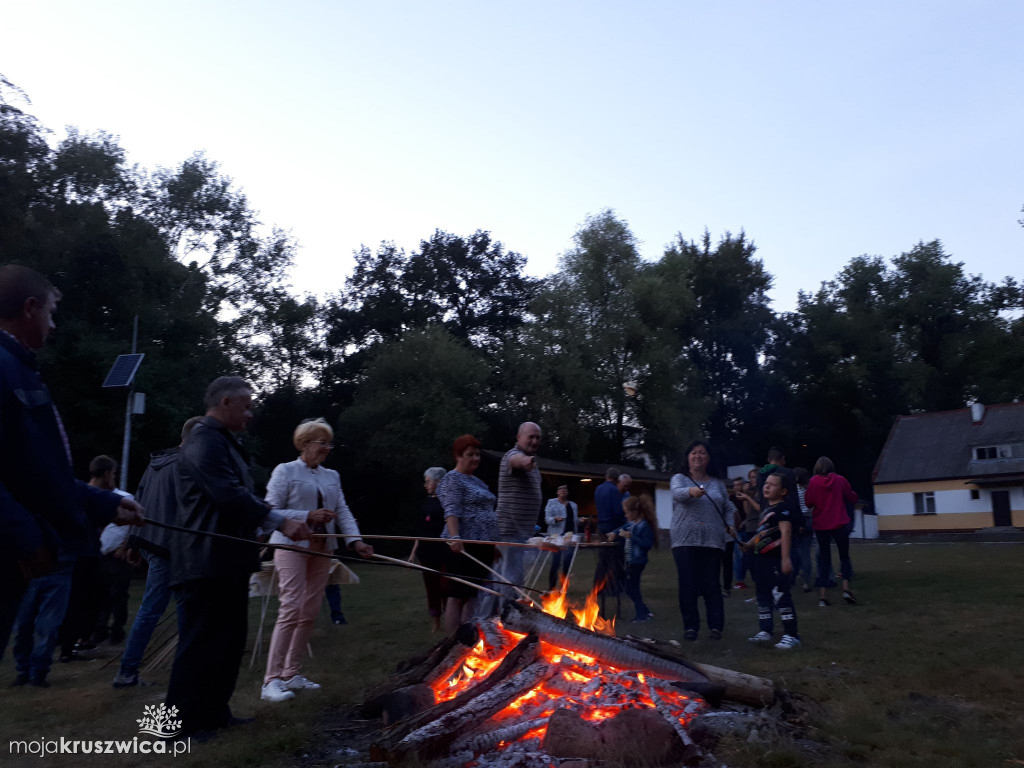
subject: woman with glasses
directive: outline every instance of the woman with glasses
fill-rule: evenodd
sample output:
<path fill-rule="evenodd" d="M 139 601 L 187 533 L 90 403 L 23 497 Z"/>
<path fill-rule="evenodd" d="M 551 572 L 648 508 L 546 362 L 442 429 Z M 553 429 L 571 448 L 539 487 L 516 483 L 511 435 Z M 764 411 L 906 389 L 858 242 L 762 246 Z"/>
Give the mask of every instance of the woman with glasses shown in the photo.
<path fill-rule="evenodd" d="M 266 500 L 275 511 L 307 523 L 314 533 L 341 534 L 347 545 L 363 557 L 370 557 L 374 550 L 361 540 L 357 524 L 346 504 L 337 472 L 322 466 L 333 447 L 333 429 L 322 419 L 303 421 L 294 431 L 293 442 L 299 453 L 298 459 L 275 467 L 267 487 Z M 332 563 L 331 559 L 277 549 L 273 555 L 279 590 L 279 609 L 270 645 L 261 699 L 278 702 L 293 698 L 296 690 L 315 690 L 322 687 L 300 674 L 301 664 L 321 601 Z M 335 536 L 315 537 L 309 542 L 293 541 L 276 530 L 269 541 L 326 553 L 334 551 L 337 540 Z"/>

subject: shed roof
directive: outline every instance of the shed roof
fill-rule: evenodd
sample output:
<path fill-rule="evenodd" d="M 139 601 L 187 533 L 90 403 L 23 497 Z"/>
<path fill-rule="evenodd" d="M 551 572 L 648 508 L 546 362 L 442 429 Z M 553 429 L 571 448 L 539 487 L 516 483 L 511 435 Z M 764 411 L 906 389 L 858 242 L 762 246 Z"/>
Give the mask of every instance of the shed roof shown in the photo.
<path fill-rule="evenodd" d="M 894 424 L 876 464 L 873 477 L 875 484 L 1015 475 L 1024 474 L 1024 457 L 976 461 L 973 448 L 982 446 L 1024 443 L 1024 402 L 986 406 L 981 421 L 973 421 L 970 407 L 956 410 L 899 416 Z"/>

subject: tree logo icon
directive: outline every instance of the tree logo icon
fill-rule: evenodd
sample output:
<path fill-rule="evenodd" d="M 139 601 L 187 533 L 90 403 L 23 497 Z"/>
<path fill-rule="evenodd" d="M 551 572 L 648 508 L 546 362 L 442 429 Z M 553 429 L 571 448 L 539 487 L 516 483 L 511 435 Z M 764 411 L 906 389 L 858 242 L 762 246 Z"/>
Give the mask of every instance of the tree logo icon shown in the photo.
<path fill-rule="evenodd" d="M 157 705 L 145 705 L 143 718 L 137 720 L 140 726 L 140 733 L 147 733 L 164 739 L 176 737 L 181 731 L 182 721 L 177 719 L 178 709 L 175 705 L 168 709 L 164 703 Z"/>

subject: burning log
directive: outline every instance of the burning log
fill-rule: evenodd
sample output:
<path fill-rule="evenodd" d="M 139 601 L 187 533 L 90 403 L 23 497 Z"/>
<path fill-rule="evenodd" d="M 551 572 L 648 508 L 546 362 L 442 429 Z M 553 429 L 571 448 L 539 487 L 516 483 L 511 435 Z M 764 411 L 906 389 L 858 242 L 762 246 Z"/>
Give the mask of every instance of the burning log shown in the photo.
<path fill-rule="evenodd" d="M 661 699 L 652 683 L 648 683 L 649 694 L 658 712 L 672 727 L 685 745 L 692 747 L 694 743 L 680 723 L 678 718 L 670 710 Z"/>
<path fill-rule="evenodd" d="M 506 654 L 515 643 L 508 638 L 513 637 L 498 630 L 496 617 L 476 621 L 476 627 L 484 643 L 484 652 L 487 658 L 492 660 L 500 658 Z"/>
<path fill-rule="evenodd" d="M 478 636 L 474 625 L 467 623 L 460 627 L 458 632 L 440 641 L 423 657 L 412 659 L 401 665 L 396 673 L 372 689 L 367 695 L 365 703 L 359 709 L 360 716 L 367 719 L 380 717 L 391 694 L 397 690 L 422 683 L 443 661 L 457 646 L 470 648 L 478 642 Z"/>
<path fill-rule="evenodd" d="M 423 683 L 433 688 L 440 682 L 449 678 L 459 671 L 472 652 L 472 648 L 461 645 L 455 645 L 449 652 L 447 656 L 429 672 L 423 680 Z"/>
<path fill-rule="evenodd" d="M 724 686 L 723 699 L 755 706 L 767 706 L 772 704 L 775 698 L 774 683 L 769 679 L 714 666 L 685 661 L 673 646 L 663 642 L 626 636 L 618 640 L 640 650 L 650 652 L 666 658 L 674 657 L 685 663 L 689 664 L 713 682 Z"/>
<path fill-rule="evenodd" d="M 516 740 L 530 731 L 545 725 L 549 718 L 542 717 L 525 721 L 479 734 L 472 734 L 462 737 L 452 744 L 451 751 L 466 750 L 478 754 L 492 750 L 502 742 L 510 742 Z"/>
<path fill-rule="evenodd" d="M 531 632 L 538 635 L 541 639 L 563 649 L 591 656 L 620 669 L 635 669 L 656 676 L 686 683 L 686 687 L 699 693 L 709 699 L 720 698 L 723 691 L 722 686 L 710 682 L 707 676 L 690 663 L 679 657 L 669 657 L 654 649 L 645 648 L 588 630 L 556 617 L 509 601 L 502 612 L 502 623 L 507 629 L 518 632 Z"/>
<path fill-rule="evenodd" d="M 388 733 L 388 743 L 394 745 L 411 732 L 465 706 L 474 699 L 495 687 L 500 681 L 517 674 L 537 660 L 540 644 L 537 636 L 529 635 L 520 641 L 493 672 L 480 682 L 451 699 L 440 703 L 397 725 Z"/>
<path fill-rule="evenodd" d="M 556 668 L 544 662 L 536 662 L 520 672 L 499 682 L 490 690 L 477 696 L 467 704 L 432 721 L 405 736 L 387 756 L 390 765 L 399 765 L 414 755 L 422 759 L 430 759 L 441 755 L 453 741 L 504 708 L 511 702 L 550 677 L 556 672 Z"/>

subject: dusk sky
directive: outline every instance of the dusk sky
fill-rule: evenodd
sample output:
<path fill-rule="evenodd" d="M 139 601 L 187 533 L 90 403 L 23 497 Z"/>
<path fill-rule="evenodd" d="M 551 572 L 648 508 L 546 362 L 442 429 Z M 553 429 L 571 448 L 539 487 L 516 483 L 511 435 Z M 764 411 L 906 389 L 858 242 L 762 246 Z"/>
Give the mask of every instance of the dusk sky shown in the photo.
<path fill-rule="evenodd" d="M 528 258 L 528 272 L 539 277 L 552 272 L 585 217 L 611 207 L 630 224 L 645 258 L 656 259 L 678 232 L 688 239 L 745 230 L 776 280 L 775 309 L 792 309 L 799 289 L 812 290 L 860 253 L 893 257 L 921 240 L 940 239 L 954 259 L 989 280 L 1024 276 L 1024 140 L 1024 2 L 923 2 L 310 2 L 6 2 L 0 71 L 32 99 L 30 111 L 58 134 L 65 124 L 117 134 L 132 163 L 168 166 L 202 149 L 244 190 L 264 222 L 289 230 L 301 246 L 291 283 L 301 292 L 340 289 L 359 245 L 391 240 L 409 250 L 438 228 L 466 235 L 480 228 Z"/>

